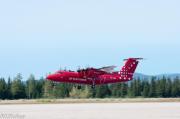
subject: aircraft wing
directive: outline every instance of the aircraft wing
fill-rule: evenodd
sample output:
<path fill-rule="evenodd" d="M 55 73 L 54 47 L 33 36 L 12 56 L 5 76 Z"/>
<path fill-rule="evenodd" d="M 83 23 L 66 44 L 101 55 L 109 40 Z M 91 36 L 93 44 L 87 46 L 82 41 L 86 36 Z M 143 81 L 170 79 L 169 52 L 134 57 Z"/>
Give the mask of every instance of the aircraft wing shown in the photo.
<path fill-rule="evenodd" d="M 113 72 L 114 68 L 116 68 L 116 66 L 106 66 L 108 67 L 104 67 L 97 69 L 103 71 L 110 73 Z"/>

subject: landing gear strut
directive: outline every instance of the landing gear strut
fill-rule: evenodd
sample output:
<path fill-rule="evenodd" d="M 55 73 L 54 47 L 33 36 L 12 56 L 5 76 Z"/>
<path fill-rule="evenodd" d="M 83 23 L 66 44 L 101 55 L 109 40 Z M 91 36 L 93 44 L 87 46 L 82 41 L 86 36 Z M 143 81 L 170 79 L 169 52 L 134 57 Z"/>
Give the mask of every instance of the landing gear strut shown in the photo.
<path fill-rule="evenodd" d="M 96 79 L 92 80 L 92 83 L 91 88 L 94 89 L 95 89 L 95 80 Z"/>
<path fill-rule="evenodd" d="M 95 85 L 91 85 L 91 88 L 94 89 L 95 89 Z"/>
<path fill-rule="evenodd" d="M 92 95 L 94 98 L 96 94 L 95 85 L 95 81 L 94 79 L 91 86 L 92 90 Z"/>

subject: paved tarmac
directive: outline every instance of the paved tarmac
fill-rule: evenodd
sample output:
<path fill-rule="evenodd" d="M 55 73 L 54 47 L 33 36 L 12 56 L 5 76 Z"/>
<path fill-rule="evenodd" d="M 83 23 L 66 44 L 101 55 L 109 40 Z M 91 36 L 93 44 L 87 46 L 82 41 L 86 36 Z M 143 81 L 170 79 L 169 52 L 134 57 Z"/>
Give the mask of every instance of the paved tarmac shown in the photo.
<path fill-rule="evenodd" d="M 17 119 L 180 119 L 180 103 L 85 103 L 79 104 L 33 104 L 11 105 L 0 105 L 0 119 L 12 119 L 10 118 Z"/>

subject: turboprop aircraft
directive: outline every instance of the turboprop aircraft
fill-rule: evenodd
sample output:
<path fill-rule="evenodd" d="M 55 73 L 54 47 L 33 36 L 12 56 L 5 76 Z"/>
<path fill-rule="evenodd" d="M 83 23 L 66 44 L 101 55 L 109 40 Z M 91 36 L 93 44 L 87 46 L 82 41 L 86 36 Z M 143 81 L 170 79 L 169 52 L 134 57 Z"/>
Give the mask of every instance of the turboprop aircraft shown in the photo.
<path fill-rule="evenodd" d="M 93 89 L 95 86 L 96 85 L 101 85 L 105 84 L 114 83 L 125 82 L 130 81 L 133 79 L 133 75 L 139 62 L 139 60 L 141 60 L 144 58 L 127 58 L 129 59 L 124 59 L 125 63 L 121 70 L 119 71 L 114 71 L 114 68 L 117 66 L 110 66 L 99 68 L 92 68 L 80 69 L 76 71 L 74 71 L 60 70 L 53 74 L 48 75 L 46 78 L 46 79 L 51 80 L 57 82 L 69 83 L 84 84 L 91 85 Z"/>

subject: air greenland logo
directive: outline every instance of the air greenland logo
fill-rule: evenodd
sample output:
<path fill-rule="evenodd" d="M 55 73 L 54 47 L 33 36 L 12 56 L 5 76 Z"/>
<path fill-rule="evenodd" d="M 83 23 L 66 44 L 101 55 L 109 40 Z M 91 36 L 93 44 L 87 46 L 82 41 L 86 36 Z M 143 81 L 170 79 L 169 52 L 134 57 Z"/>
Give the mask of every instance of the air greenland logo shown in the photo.
<path fill-rule="evenodd" d="M 86 79 L 81 78 L 77 78 L 71 77 L 68 79 L 71 81 L 86 81 Z"/>

